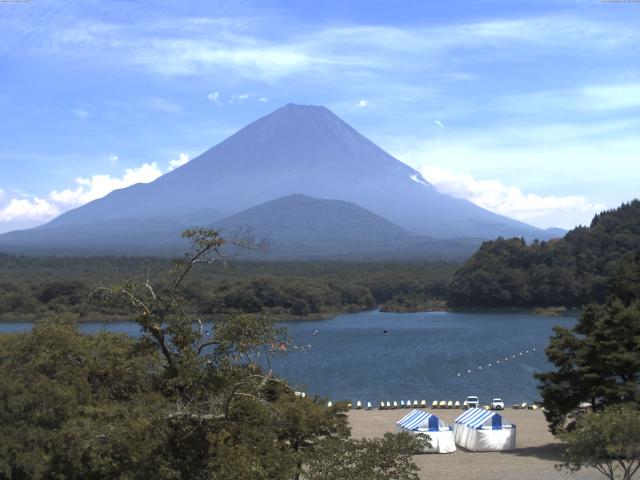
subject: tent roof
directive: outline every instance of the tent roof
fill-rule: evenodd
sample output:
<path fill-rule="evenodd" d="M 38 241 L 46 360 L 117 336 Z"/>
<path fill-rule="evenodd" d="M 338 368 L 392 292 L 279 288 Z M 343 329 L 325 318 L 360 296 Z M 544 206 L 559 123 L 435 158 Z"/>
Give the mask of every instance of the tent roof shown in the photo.
<path fill-rule="evenodd" d="M 486 422 L 493 417 L 497 416 L 501 419 L 502 417 L 494 411 L 479 409 L 481 408 L 473 408 L 468 410 L 455 419 L 456 423 L 465 425 L 471 428 L 478 428 L 482 426 Z"/>
<path fill-rule="evenodd" d="M 407 415 L 397 422 L 397 425 L 407 429 L 412 430 L 417 429 L 424 425 L 428 422 L 430 417 L 439 418 L 434 415 L 424 411 L 414 409 Z"/>

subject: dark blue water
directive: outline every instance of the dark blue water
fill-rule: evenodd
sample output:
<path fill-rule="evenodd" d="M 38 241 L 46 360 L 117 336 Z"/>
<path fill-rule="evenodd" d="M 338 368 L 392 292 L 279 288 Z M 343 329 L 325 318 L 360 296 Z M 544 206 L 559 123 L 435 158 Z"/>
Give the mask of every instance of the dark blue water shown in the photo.
<path fill-rule="evenodd" d="M 304 351 L 291 351 L 288 355 L 271 359 L 274 370 L 301 390 L 336 400 L 342 399 L 368 401 L 377 405 L 382 400 L 463 400 L 468 395 L 478 395 L 483 403 L 500 396 L 508 404 L 525 401 L 530 402 L 539 398 L 533 373 L 550 369 L 543 352 L 554 325 L 573 326 L 576 318 L 544 317 L 521 313 L 459 313 L 437 312 L 404 314 L 366 312 L 339 316 L 329 320 L 288 322 L 286 327 L 295 344 L 305 347 Z M 130 323 L 89 323 L 81 325 L 84 331 L 92 333 L 103 330 L 120 332 L 135 336 L 140 333 L 137 325 Z M 30 328 L 30 324 L 0 324 L 0 332 L 18 331 Z"/>
<path fill-rule="evenodd" d="M 494 397 L 500 397 L 508 403 L 539 400 L 533 373 L 550 369 L 543 351 L 555 325 L 572 326 L 576 318 L 544 317 L 528 314 L 460 313 L 435 312 L 403 314 L 368 312 L 342 316 L 326 321 L 290 322 L 288 328 L 296 344 L 311 345 L 309 352 L 295 352 L 274 362 L 274 368 L 302 390 L 330 398 L 369 401 L 378 405 L 380 400 L 462 400 L 472 394 L 480 396 L 481 401 L 488 402 Z M 385 329 L 390 332 L 387 337 L 382 333 Z M 312 335 L 317 328 L 318 336 Z"/>

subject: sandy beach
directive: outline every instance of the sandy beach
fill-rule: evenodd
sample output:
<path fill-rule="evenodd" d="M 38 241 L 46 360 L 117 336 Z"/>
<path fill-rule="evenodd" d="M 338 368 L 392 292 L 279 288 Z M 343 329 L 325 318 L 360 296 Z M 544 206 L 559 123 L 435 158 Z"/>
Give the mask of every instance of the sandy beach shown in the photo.
<path fill-rule="evenodd" d="M 597 471 L 588 469 L 575 474 L 557 471 L 554 466 L 560 459 L 561 445 L 549 432 L 542 411 L 508 409 L 502 413 L 505 421 L 516 424 L 518 432 L 516 450 L 509 452 L 470 452 L 459 449 L 454 454 L 424 454 L 415 456 L 415 460 L 420 469 L 420 479 L 436 479 L 459 480 L 465 479 L 482 480 L 551 480 L 596 479 L 603 478 Z M 353 410 L 348 414 L 353 436 L 359 438 L 373 438 L 395 430 L 395 422 L 407 414 L 409 410 Z M 430 410 L 444 421 L 450 423 L 460 414 L 461 410 Z"/>

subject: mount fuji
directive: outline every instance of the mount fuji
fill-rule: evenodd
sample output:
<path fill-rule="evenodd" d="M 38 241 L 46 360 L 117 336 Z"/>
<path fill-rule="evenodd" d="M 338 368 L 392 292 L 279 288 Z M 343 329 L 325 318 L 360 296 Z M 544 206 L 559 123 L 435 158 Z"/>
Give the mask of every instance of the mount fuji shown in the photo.
<path fill-rule="evenodd" d="M 76 252 L 137 253 L 178 248 L 177 233 L 186 226 L 238 224 L 238 219 L 247 219 L 249 229 L 260 223 L 259 231 L 285 240 L 281 247 L 299 240 L 303 232 L 294 233 L 296 228 L 309 230 L 310 223 L 322 230 L 327 223 L 322 242 L 333 244 L 331 256 L 343 241 L 345 255 L 354 249 L 355 236 L 350 234 L 351 226 L 357 223 L 361 238 L 376 238 L 380 248 L 397 248 L 400 244 L 414 247 L 423 240 L 444 245 L 453 238 L 467 245 L 500 236 L 548 239 L 554 235 L 546 231 L 486 210 L 468 201 L 439 192 L 415 170 L 390 155 L 358 132 L 325 107 L 289 104 L 255 121 L 186 164 L 147 184 L 138 184 L 112 192 L 106 196 L 63 214 L 47 224 L 33 229 L 13 232 L 0 236 L 0 250 L 28 252 L 72 253 Z M 277 208 L 296 204 L 297 223 L 289 221 Z M 322 253 L 322 244 L 313 245 L 313 237 L 304 242 L 316 256 Z M 267 206 L 243 216 L 243 211 L 263 205 Z M 278 237 L 279 229 L 285 229 L 287 233 Z M 324 214 L 317 215 L 321 203 Z M 305 248 L 297 248 L 303 258 Z M 273 202 L 286 197 L 286 202 Z M 346 208 L 349 215 L 340 215 Z"/>

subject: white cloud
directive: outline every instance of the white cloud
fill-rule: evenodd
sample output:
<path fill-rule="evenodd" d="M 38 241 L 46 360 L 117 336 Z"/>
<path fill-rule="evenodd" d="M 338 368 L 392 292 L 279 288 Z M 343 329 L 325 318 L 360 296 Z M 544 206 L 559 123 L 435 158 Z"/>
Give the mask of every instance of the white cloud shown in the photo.
<path fill-rule="evenodd" d="M 78 118 L 83 119 L 87 118 L 90 115 L 88 111 L 80 108 L 75 108 L 77 109 L 73 109 L 72 111 Z"/>
<path fill-rule="evenodd" d="M 163 172 L 159 169 L 156 162 L 143 164 L 141 167 L 127 169 L 121 178 L 113 177 L 109 175 L 94 175 L 88 178 L 79 177 L 75 181 L 77 185 L 75 188 L 71 188 L 60 191 L 53 191 L 49 194 L 49 198 L 57 204 L 63 207 L 70 208 L 76 207 L 84 204 L 96 199 L 103 197 L 114 190 L 124 188 L 137 183 L 148 183 L 156 179 L 161 176 Z"/>
<path fill-rule="evenodd" d="M 468 174 L 459 174 L 447 169 L 435 166 L 424 166 L 421 170 L 422 175 L 440 191 L 457 197 L 466 199 L 488 210 L 513 218 L 545 228 L 556 227 L 572 228 L 579 222 L 584 224 L 588 223 L 594 214 L 606 208 L 604 204 L 591 202 L 579 195 L 559 196 L 543 196 L 531 193 L 526 193 L 516 186 L 505 184 L 497 180 L 477 180 Z"/>
<path fill-rule="evenodd" d="M 249 99 L 251 95 L 247 94 L 240 94 L 238 95 L 232 95 L 230 101 L 229 99 L 229 103 L 241 103 Z"/>
<path fill-rule="evenodd" d="M 57 206 L 44 199 L 37 197 L 32 198 L 12 198 L 7 205 L 0 209 L 0 223 L 8 223 L 16 221 L 25 222 L 31 222 L 35 221 L 39 222 L 51 219 L 59 214 L 60 212 Z"/>
<path fill-rule="evenodd" d="M 169 171 L 171 171 L 189 162 L 189 155 L 185 153 L 180 153 L 178 159 L 172 160 L 169 161 Z"/>
<path fill-rule="evenodd" d="M 8 193 L 0 188 L 0 233 L 23 228 L 29 228 L 46 222 L 66 211 L 105 196 L 115 190 L 125 188 L 138 183 L 149 183 L 160 177 L 164 172 L 155 161 L 137 167 L 126 169 L 122 177 L 116 177 L 106 174 L 98 174 L 87 177 L 76 177 L 74 187 L 51 191 L 46 198 L 35 196 L 20 195 L 10 199 Z M 189 162 L 189 155 L 180 152 L 178 159 L 170 160 L 167 171 L 171 171 Z M 110 155 L 109 160 L 117 163 L 118 155 Z"/>
<path fill-rule="evenodd" d="M 267 102 L 268 100 L 268 98 L 266 97 L 260 97 L 258 100 L 261 102 Z"/>
<path fill-rule="evenodd" d="M 360 99 L 358 103 L 358 107 L 363 108 L 369 106 L 369 101 L 364 99 Z"/>
<path fill-rule="evenodd" d="M 221 104 L 220 103 L 219 98 L 220 97 L 219 92 L 211 92 L 213 93 L 209 93 L 207 96 L 208 101 L 217 105 Z"/>
<path fill-rule="evenodd" d="M 119 159 L 118 155 L 113 154 L 109 156 L 108 161 L 111 166 L 116 166 Z"/>

